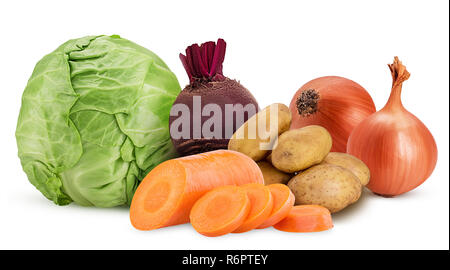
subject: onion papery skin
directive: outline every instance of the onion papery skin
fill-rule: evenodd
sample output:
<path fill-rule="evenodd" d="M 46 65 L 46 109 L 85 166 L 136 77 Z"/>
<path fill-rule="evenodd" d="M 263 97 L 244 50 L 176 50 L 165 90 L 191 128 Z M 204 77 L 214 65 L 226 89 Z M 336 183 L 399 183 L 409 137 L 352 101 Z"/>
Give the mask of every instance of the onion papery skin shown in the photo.
<path fill-rule="evenodd" d="M 348 140 L 347 152 L 362 160 L 370 168 L 371 178 L 367 186 L 371 191 L 379 195 L 390 197 L 402 194 L 412 190 L 420 185 L 430 176 L 434 169 L 437 161 L 437 148 L 435 140 L 429 130 L 419 119 L 404 108 L 400 100 L 401 86 L 401 81 L 399 85 L 394 85 L 390 98 L 385 107 L 360 123 L 353 131 Z"/>
<path fill-rule="evenodd" d="M 294 96 L 290 104 L 290 110 L 292 114 L 292 120 L 291 129 L 299 128 L 310 125 L 319 125 L 327 129 L 332 136 L 333 144 L 331 150 L 333 152 L 346 152 L 348 138 L 352 131 L 358 124 L 376 111 L 375 105 L 369 93 L 359 84 L 351 80 L 337 76 L 325 76 L 310 81 L 301 87 Z M 319 94 L 316 111 L 307 115 L 300 114 L 298 107 L 297 101 L 304 91 L 313 90 Z"/>

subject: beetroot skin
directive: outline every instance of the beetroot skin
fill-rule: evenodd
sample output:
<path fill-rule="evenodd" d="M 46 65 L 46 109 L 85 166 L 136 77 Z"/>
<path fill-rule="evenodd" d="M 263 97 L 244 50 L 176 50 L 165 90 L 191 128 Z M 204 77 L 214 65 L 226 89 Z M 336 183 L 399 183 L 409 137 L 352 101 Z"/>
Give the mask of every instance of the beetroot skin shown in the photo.
<path fill-rule="evenodd" d="M 225 54 L 226 44 L 224 40 L 219 39 L 216 44 L 213 42 L 207 42 L 200 45 L 196 44 L 189 46 L 186 50 L 186 55 L 180 54 L 180 58 L 189 77 L 190 84 L 186 86 L 176 99 L 173 106 L 177 104 L 185 104 L 189 109 L 189 134 L 188 138 L 175 138 L 171 132 L 172 141 L 179 154 L 183 156 L 221 149 L 226 149 L 228 144 L 229 139 L 239 126 L 259 110 L 259 106 L 251 93 L 237 81 L 225 77 L 222 72 L 222 64 Z M 194 123 L 194 97 L 201 97 L 201 101 L 200 112 L 208 104 L 217 104 L 221 109 L 221 127 L 217 127 L 213 124 L 211 131 L 217 128 L 221 128 L 221 134 L 218 138 L 205 135 L 199 128 L 203 127 L 204 123 L 213 116 L 213 113 L 207 116 L 201 116 L 200 125 Z M 245 111 L 242 116 L 244 121 L 238 121 L 236 113 L 226 121 L 225 114 L 225 104 L 237 105 L 240 104 L 244 107 L 249 104 L 253 105 L 254 110 Z M 171 127 L 173 122 L 182 115 L 171 113 L 169 123 Z M 193 137 L 195 132 L 198 137 Z"/>

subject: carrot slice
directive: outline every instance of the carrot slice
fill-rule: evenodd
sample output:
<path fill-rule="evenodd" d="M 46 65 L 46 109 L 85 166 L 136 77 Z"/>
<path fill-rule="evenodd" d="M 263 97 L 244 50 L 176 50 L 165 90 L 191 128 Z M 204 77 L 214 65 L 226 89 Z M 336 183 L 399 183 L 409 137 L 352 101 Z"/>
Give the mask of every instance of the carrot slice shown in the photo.
<path fill-rule="evenodd" d="M 223 186 L 214 189 L 208 192 L 195 203 L 190 213 L 190 221 L 195 230 L 201 234 L 211 237 L 220 236 L 229 233 L 233 231 L 242 225 L 249 213 L 251 206 L 250 201 L 245 190 L 237 186 Z"/>
<path fill-rule="evenodd" d="M 278 223 L 274 225 L 275 229 L 288 232 L 317 232 L 327 230 L 332 228 L 333 226 L 332 220 L 330 212 L 327 208 L 317 205 L 297 205 L 292 208 L 287 217 Z"/>
<path fill-rule="evenodd" d="M 143 180 L 136 190 L 130 208 L 130 219 L 133 226 L 141 230 L 150 230 L 189 222 L 189 214 L 194 202 L 208 191 L 216 187 L 227 185 L 241 185 L 249 183 L 264 183 L 263 176 L 257 164 L 250 158 L 238 152 L 227 150 L 218 150 L 201 154 L 188 156 L 163 162 L 153 169 Z"/>
<path fill-rule="evenodd" d="M 271 215 L 260 225 L 256 228 L 261 229 L 266 228 L 272 226 L 280 221 L 286 217 L 293 206 L 295 201 L 295 197 L 291 191 L 286 185 L 282 184 L 273 184 L 266 186 L 270 189 L 273 199 L 273 206 Z"/>
<path fill-rule="evenodd" d="M 251 208 L 249 214 L 246 218 L 244 222 L 240 227 L 233 231 L 233 233 L 240 233 L 249 231 L 256 228 L 264 222 L 270 215 L 272 211 L 273 203 L 273 199 L 270 190 L 266 185 L 253 183 L 240 186 L 247 192 L 247 196 L 249 197 L 250 201 Z"/>

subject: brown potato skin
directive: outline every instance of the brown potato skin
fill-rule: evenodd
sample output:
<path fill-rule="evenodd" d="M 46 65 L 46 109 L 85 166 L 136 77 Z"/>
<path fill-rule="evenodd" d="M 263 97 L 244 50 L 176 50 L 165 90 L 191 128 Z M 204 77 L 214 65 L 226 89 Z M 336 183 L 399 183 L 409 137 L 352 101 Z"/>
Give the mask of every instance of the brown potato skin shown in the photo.
<path fill-rule="evenodd" d="M 322 163 L 331 164 L 343 167 L 353 172 L 359 179 L 362 185 L 365 186 L 369 183 L 370 177 L 370 171 L 364 162 L 353 156 L 349 154 L 337 152 L 330 152 L 325 158 Z"/>
<path fill-rule="evenodd" d="M 328 164 L 321 164 L 312 167 L 300 173 L 292 178 L 287 184 L 295 196 L 295 205 L 310 204 L 316 204 L 328 208 L 332 214 L 342 210 L 349 205 L 357 201 L 361 195 L 362 187 L 359 180 L 351 171 L 339 166 Z"/>
<path fill-rule="evenodd" d="M 281 134 L 278 139 L 275 147 L 272 151 L 271 158 L 272 164 L 278 169 L 284 172 L 291 173 L 297 172 L 305 169 L 317 164 L 321 163 L 329 152 L 332 146 L 332 141 L 331 136 L 325 128 L 317 125 L 311 125 L 298 129 L 292 129 Z"/>
<path fill-rule="evenodd" d="M 263 160 L 258 162 L 257 163 L 263 174 L 264 180 L 264 184 L 267 185 L 278 183 L 285 184 L 291 179 L 292 175 L 279 171 L 268 162 Z"/>
<path fill-rule="evenodd" d="M 270 110 L 271 106 L 277 106 L 278 116 L 278 127 L 276 133 L 278 134 L 270 134 L 271 136 L 277 138 L 273 135 L 279 135 L 285 131 L 289 130 L 292 118 L 291 113 L 289 109 L 286 105 L 279 103 L 275 103 L 266 107 L 262 110 L 253 116 L 246 122 L 235 132 L 231 138 L 228 143 L 228 150 L 232 150 L 240 152 L 248 156 L 254 160 L 257 161 L 264 159 L 270 151 L 268 150 L 260 150 L 260 143 L 269 143 L 269 141 L 272 145 L 274 141 L 270 141 L 270 137 L 266 139 L 256 138 L 251 140 L 248 135 L 248 128 L 250 122 L 256 124 L 256 128 L 261 125 L 264 125 L 263 118 L 262 120 L 261 115 L 266 114 L 266 122 L 265 124 L 267 128 L 270 126 Z M 238 134 L 244 135 L 244 138 L 237 138 Z"/>

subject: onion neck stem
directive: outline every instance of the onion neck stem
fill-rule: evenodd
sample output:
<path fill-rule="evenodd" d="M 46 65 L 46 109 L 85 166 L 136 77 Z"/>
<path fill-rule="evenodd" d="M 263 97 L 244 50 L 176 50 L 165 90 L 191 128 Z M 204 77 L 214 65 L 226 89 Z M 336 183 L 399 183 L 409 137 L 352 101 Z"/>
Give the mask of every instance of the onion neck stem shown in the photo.
<path fill-rule="evenodd" d="M 404 108 L 402 104 L 401 98 L 402 86 L 403 82 L 407 80 L 410 76 L 410 73 L 406 69 L 406 68 L 398 58 L 396 55 L 393 63 L 388 65 L 391 72 L 392 78 L 393 80 L 391 93 L 387 103 L 384 108 L 396 109 L 397 108 L 403 109 Z"/>
<path fill-rule="evenodd" d="M 393 85 L 393 86 L 388 100 L 385 106 L 385 108 L 403 108 L 403 105 L 401 100 L 402 84 L 400 83 L 401 84 Z"/>

